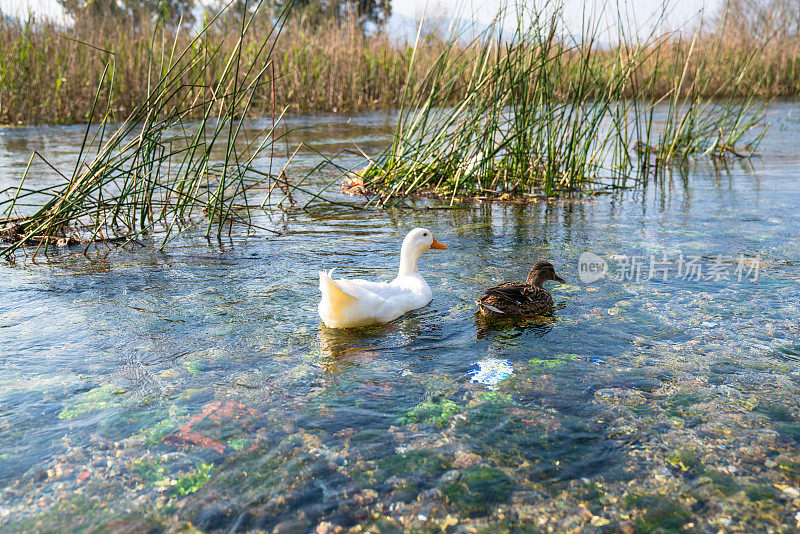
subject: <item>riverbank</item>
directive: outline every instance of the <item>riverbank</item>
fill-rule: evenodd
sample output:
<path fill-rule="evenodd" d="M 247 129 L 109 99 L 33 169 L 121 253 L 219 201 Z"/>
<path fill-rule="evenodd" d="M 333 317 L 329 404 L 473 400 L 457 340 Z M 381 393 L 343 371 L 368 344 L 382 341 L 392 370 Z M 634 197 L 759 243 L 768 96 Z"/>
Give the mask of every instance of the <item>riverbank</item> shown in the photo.
<path fill-rule="evenodd" d="M 122 120 L 147 98 L 152 84 L 166 68 L 172 50 L 182 50 L 194 38 L 189 30 L 178 31 L 149 22 L 133 28 L 128 21 L 82 17 L 70 29 L 45 21 L 22 22 L 0 13 L 0 124 L 66 124 L 100 120 L 91 110 L 109 108 Z M 299 112 L 324 111 L 342 112 L 400 108 L 406 86 L 416 86 L 440 61 L 444 49 L 454 45 L 436 33 L 422 36 L 416 50 L 411 42 L 379 32 L 365 36 L 358 24 L 329 24 L 310 28 L 291 20 L 282 30 L 249 110 L 254 115 L 266 115 L 285 108 Z M 763 97 L 800 94 L 800 37 L 785 36 L 767 41 L 721 24 L 718 29 L 707 28 L 695 38 L 675 34 L 649 39 L 644 45 L 631 41 L 616 49 L 596 49 L 591 70 L 615 76 L 613 65 L 622 57 L 637 58 L 638 78 L 652 81 L 652 87 L 625 87 L 625 95 L 660 97 L 674 88 L 676 78 L 687 77 L 678 91 L 695 91 L 694 97 L 726 97 L 735 91 L 730 80 L 752 87 L 752 93 Z M 240 44 L 237 30 L 215 20 L 196 44 L 195 67 L 186 73 L 185 84 L 213 87 L 224 75 L 226 61 L 241 43 L 243 61 L 257 57 L 258 38 L 273 32 L 273 20 L 254 18 L 253 28 Z M 601 76 L 585 76 L 584 54 L 577 48 L 572 66 L 559 73 L 562 91 L 601 92 L 609 83 Z M 472 62 L 475 54 L 485 51 L 483 47 L 459 42 L 457 53 L 447 55 L 455 61 Z M 456 83 L 449 100 L 454 104 L 467 93 L 467 83 Z M 704 65 L 703 83 L 696 83 L 690 78 L 697 65 Z M 731 72 L 741 66 L 743 57 L 750 58 L 745 72 Z"/>

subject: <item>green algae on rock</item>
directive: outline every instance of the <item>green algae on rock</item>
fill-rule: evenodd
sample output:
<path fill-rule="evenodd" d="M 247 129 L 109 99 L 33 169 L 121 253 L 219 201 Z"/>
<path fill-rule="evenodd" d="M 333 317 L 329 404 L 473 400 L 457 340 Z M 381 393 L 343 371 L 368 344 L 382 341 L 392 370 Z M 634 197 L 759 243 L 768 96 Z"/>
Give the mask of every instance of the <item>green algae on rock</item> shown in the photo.
<path fill-rule="evenodd" d="M 485 515 L 492 506 L 505 500 L 511 491 L 513 486 L 507 475 L 498 469 L 485 467 L 469 467 L 461 472 L 459 477 L 455 480 L 446 484 L 442 490 L 448 501 L 454 507 L 470 516 Z"/>
<path fill-rule="evenodd" d="M 401 420 L 404 423 L 418 422 L 432 424 L 437 428 L 441 428 L 447 425 L 452 417 L 461 411 L 461 407 L 451 400 L 447 399 L 442 399 L 437 402 L 431 399 L 429 399 L 411 409 Z"/>

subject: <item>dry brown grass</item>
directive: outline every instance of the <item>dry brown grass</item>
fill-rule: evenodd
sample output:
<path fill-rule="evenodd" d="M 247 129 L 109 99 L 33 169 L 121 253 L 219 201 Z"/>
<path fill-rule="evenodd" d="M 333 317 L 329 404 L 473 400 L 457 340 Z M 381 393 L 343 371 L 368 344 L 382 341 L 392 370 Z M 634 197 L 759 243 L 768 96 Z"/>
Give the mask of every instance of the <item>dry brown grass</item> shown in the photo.
<path fill-rule="evenodd" d="M 0 124 L 85 122 L 93 105 L 98 85 L 108 61 L 113 67 L 113 84 L 105 83 L 102 89 L 101 105 L 111 96 L 116 114 L 123 118 L 148 95 L 147 80 L 153 77 L 151 72 L 175 45 L 180 50 L 192 37 L 187 31 L 177 32 L 155 24 L 135 29 L 113 20 L 79 19 L 73 28 L 66 29 L 48 21 L 27 24 L 0 14 Z M 355 24 L 339 27 L 333 23 L 313 29 L 291 23 L 284 29 L 274 54 L 269 73 L 276 78 L 274 104 L 280 108 L 287 106 L 296 111 L 345 111 L 397 107 L 408 72 L 412 48 L 381 34 L 364 36 Z M 200 45 L 211 60 L 204 67 L 203 81 L 213 85 L 238 37 L 238 28 L 226 29 L 225 24 L 214 24 Z M 271 111 L 273 103 L 270 83 L 255 95 L 253 111 Z M 421 53 L 437 54 L 434 43 L 420 49 Z M 267 34 L 271 27 L 269 21 L 257 22 Z M 254 42 L 245 42 L 243 55 L 245 59 Z M 431 62 L 418 57 L 417 70 Z"/>
<path fill-rule="evenodd" d="M 176 32 L 155 24 L 134 28 L 124 22 L 93 18 L 78 19 L 73 28 L 64 28 L 48 21 L 22 22 L 0 14 L 0 123 L 13 124 L 87 122 L 107 62 L 113 67 L 113 83 L 104 83 L 101 89 L 101 108 L 110 97 L 113 109 L 121 120 L 148 95 L 148 79 L 174 46 L 179 49 L 192 39 L 187 30 Z M 356 24 L 340 26 L 333 23 L 311 29 L 294 22 L 286 26 L 274 52 L 269 72 L 277 83 L 267 83 L 255 93 L 252 111 L 258 113 L 286 106 L 295 111 L 348 111 L 399 107 L 408 75 L 412 86 L 432 67 L 445 45 L 436 37 L 422 40 L 412 64 L 413 46 L 383 34 L 364 36 Z M 743 22 L 747 18 L 732 16 L 714 23 L 718 29 L 693 37 L 666 37 L 657 41 L 659 47 L 648 52 L 654 60 L 642 63 L 637 77 L 653 85 L 650 89 L 632 88 L 629 94 L 665 95 L 683 74 L 685 79 L 678 91 L 700 91 L 705 96 L 724 96 L 733 93 L 731 72 L 745 72 L 739 82 L 751 87 L 754 94 L 765 96 L 800 94 L 800 36 L 795 32 L 758 34 Z M 203 62 L 202 82 L 211 87 L 224 68 L 223 62 L 238 40 L 238 31 L 216 22 L 199 45 L 210 60 Z M 625 56 L 616 50 L 595 54 L 598 70 L 613 74 L 608 65 Z M 256 21 L 268 33 L 271 20 Z M 563 87 L 574 87 L 567 71 Z M 246 41 L 243 54 L 246 59 L 251 43 Z M 631 50 L 631 57 L 642 53 Z"/>

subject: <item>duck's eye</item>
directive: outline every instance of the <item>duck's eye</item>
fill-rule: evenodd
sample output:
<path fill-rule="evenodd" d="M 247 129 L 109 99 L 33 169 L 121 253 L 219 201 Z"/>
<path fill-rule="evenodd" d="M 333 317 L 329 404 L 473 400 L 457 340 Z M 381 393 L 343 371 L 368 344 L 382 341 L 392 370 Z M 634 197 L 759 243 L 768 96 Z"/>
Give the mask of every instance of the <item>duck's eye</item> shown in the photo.
<path fill-rule="evenodd" d="M 427 236 L 428 235 L 426 231 L 424 234 L 423 232 L 423 236 Z"/>

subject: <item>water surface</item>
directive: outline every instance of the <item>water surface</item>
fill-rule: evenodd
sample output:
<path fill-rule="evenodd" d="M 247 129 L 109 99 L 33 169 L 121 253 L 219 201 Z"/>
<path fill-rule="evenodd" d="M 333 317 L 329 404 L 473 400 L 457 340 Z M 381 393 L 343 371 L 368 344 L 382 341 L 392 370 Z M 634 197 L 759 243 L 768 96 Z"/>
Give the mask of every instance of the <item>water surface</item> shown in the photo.
<path fill-rule="evenodd" d="M 761 157 L 748 162 L 690 163 L 638 188 L 579 202 L 464 204 L 448 210 L 396 209 L 363 212 L 335 206 L 273 213 L 258 222 L 280 233 L 235 230 L 222 241 L 207 242 L 200 231 L 188 232 L 161 253 L 150 244 L 128 250 L 60 251 L 0 267 L 0 528 L 11 531 L 147 528 L 170 530 L 190 523 L 201 530 L 313 531 L 321 524 L 351 528 L 469 531 L 505 528 L 602 531 L 794 529 L 800 519 L 800 262 L 800 197 L 797 102 L 775 104 Z M 450 249 L 427 253 L 420 266 L 435 295 L 431 304 L 388 325 L 346 332 L 324 329 L 317 315 L 318 269 L 336 267 L 339 274 L 381 279 L 394 277 L 402 236 L 417 225 L 428 228 Z M 550 286 L 557 304 L 553 317 L 490 328 L 475 320 L 473 302 L 483 288 L 502 281 L 523 279 L 533 261 L 548 258 L 568 284 Z M 346 117 L 320 115 L 290 118 L 294 143 L 303 140 L 330 154 L 356 144 L 372 153 L 385 142 L 394 121 L 390 113 Z M 0 189 L 15 182 L 35 149 L 57 166 L 71 164 L 83 133 L 80 127 L 0 129 Z M 608 276 L 589 284 L 579 279 L 578 257 L 586 251 L 600 255 L 617 275 L 625 258 L 667 260 L 668 276 Z M 700 279 L 676 275 L 680 256 L 705 268 Z M 310 152 L 295 159 L 297 177 L 316 162 Z M 43 167 L 36 167 L 40 184 L 58 180 Z M 286 144 L 275 161 L 281 166 L 294 147 Z"/>

